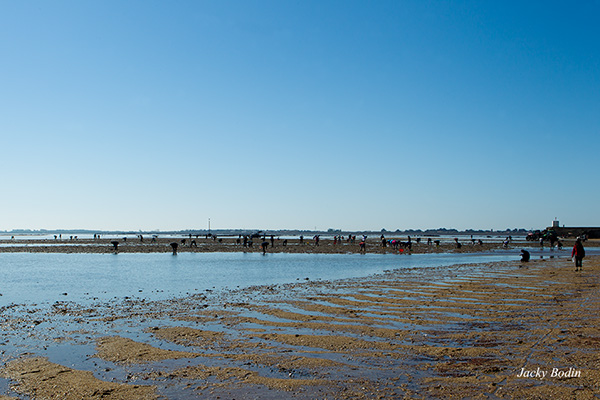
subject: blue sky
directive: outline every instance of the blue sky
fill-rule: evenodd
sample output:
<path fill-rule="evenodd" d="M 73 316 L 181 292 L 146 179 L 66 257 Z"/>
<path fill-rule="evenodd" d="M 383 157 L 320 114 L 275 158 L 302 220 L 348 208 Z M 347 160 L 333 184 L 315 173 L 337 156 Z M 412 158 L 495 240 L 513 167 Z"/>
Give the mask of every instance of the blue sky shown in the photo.
<path fill-rule="evenodd" d="M 416 228 L 543 228 L 556 217 L 567 226 L 600 225 L 596 202 L 600 193 L 595 165 L 600 139 L 600 2 L 506 1 L 276 1 L 0 1 L 0 38 L 2 93 L 0 97 L 0 128 L 3 194 L 0 198 L 0 229 L 120 229 L 133 230 L 206 228 L 209 217 L 213 228 L 390 230 Z"/>

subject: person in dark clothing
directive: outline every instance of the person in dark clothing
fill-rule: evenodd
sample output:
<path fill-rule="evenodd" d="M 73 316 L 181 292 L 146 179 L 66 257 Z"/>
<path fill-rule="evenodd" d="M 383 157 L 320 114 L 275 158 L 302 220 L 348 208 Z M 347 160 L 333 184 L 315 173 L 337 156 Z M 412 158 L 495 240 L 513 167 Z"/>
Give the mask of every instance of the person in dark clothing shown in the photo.
<path fill-rule="evenodd" d="M 522 249 L 521 252 L 521 261 L 524 262 L 529 262 L 530 258 L 530 253 L 526 250 Z"/>
<path fill-rule="evenodd" d="M 580 238 L 577 238 L 574 246 L 572 252 L 572 257 L 575 264 L 576 270 L 577 271 L 582 269 L 582 261 L 585 256 L 585 251 Z"/>

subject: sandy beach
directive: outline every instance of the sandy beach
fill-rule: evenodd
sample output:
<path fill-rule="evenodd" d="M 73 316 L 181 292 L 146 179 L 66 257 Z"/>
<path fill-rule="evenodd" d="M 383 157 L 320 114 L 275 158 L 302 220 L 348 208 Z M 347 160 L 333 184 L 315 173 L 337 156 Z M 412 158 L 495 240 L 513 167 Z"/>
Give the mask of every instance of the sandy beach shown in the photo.
<path fill-rule="evenodd" d="M 600 256 L 586 257 L 583 272 L 576 272 L 569 258 L 536 259 L 528 263 L 513 262 L 391 271 L 371 277 L 328 282 L 299 282 L 295 284 L 261 286 L 203 293 L 165 301 L 126 298 L 84 306 L 70 301 L 55 302 L 51 307 L 12 304 L 2 309 L 2 387 L 0 399 L 34 398 L 39 399 L 307 399 L 478 398 L 596 398 L 600 390 L 600 336 L 598 324 Z"/>

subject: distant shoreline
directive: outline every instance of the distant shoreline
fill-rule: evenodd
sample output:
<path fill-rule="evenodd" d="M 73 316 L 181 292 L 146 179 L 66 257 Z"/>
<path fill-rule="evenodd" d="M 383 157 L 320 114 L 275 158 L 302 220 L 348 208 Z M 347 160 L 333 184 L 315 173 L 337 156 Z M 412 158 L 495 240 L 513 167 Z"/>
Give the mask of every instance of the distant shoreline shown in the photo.
<path fill-rule="evenodd" d="M 38 230 L 18 229 L 0 231 L 0 236 L 12 235 L 25 236 L 50 235 L 92 235 L 96 234 L 105 235 L 142 235 L 146 236 L 157 235 L 161 236 L 170 235 L 194 235 L 204 236 L 211 234 L 222 236 L 228 236 L 249 235 L 258 232 L 278 236 L 297 236 L 332 235 L 367 235 L 371 236 L 384 234 L 386 236 L 432 236 L 454 235 L 463 236 L 467 235 L 488 236 L 523 236 L 532 231 L 522 228 L 501 231 L 491 230 L 481 230 L 475 229 L 459 230 L 451 228 L 392 230 L 342 230 L 338 229 L 320 230 L 280 229 L 236 229 L 190 229 L 162 231 L 158 230 L 109 230 L 73 229 Z"/>
<path fill-rule="evenodd" d="M 245 246 L 242 239 L 229 237 L 212 239 L 203 236 L 188 238 L 155 238 L 145 236 L 141 237 L 125 238 L 77 239 L 73 238 L 30 240 L 20 238 L 0 240 L 0 253 L 108 253 L 173 253 L 172 243 L 177 243 L 177 253 L 256 252 L 262 252 L 263 238 L 256 238 Z M 283 239 L 274 237 L 272 242 L 269 235 L 264 241 L 267 245 L 266 253 L 301 253 L 334 254 L 359 253 L 386 254 L 455 253 L 470 253 L 500 250 L 520 249 L 526 247 L 540 247 L 539 242 L 527 242 L 522 238 L 514 239 L 505 246 L 504 239 L 493 238 L 484 240 L 481 243 L 464 238 L 459 239 L 460 246 L 452 239 L 447 238 L 437 240 L 434 237 L 428 245 L 428 238 L 421 238 L 419 243 L 414 238 L 408 246 L 407 237 L 386 237 L 386 243 L 384 247 L 380 237 L 371 237 L 366 240 L 363 250 L 360 245 L 361 238 L 357 237 L 353 242 L 346 238 L 340 242 L 329 237 L 320 238 L 318 246 L 312 237 L 301 239 Z M 574 239 L 563 239 L 564 252 L 570 251 L 574 243 Z M 600 247 L 600 240 L 587 240 L 585 247 Z M 389 243 L 393 238 L 400 242 L 395 246 Z M 550 252 L 548 245 L 544 248 Z"/>

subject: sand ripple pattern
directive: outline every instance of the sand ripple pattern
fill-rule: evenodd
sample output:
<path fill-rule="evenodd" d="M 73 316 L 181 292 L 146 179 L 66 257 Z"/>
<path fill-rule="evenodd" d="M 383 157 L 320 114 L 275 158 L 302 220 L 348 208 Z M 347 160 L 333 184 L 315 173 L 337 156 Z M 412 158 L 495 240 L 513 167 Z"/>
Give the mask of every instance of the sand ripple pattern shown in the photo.
<path fill-rule="evenodd" d="M 600 258 L 589 258 L 584 264 L 584 271 L 576 273 L 569 261 L 560 259 L 536 260 L 522 266 L 519 262 L 393 271 L 373 277 L 331 282 L 307 282 L 206 293 L 155 303 L 136 298 L 97 304 L 91 308 L 67 302 L 55 304 L 50 311 L 41 308 L 4 307 L 2 323 L 5 362 L 2 373 L 11 383 L 6 396 L 28 396 L 41 399 L 140 399 L 161 398 L 178 399 L 219 398 L 223 399 L 286 398 L 308 399 L 479 398 L 597 398 L 600 388 L 599 278 Z M 549 377 L 554 368 L 559 371 L 580 370 L 578 377 Z M 546 378 L 518 376 L 524 371 L 548 371 Z"/>

